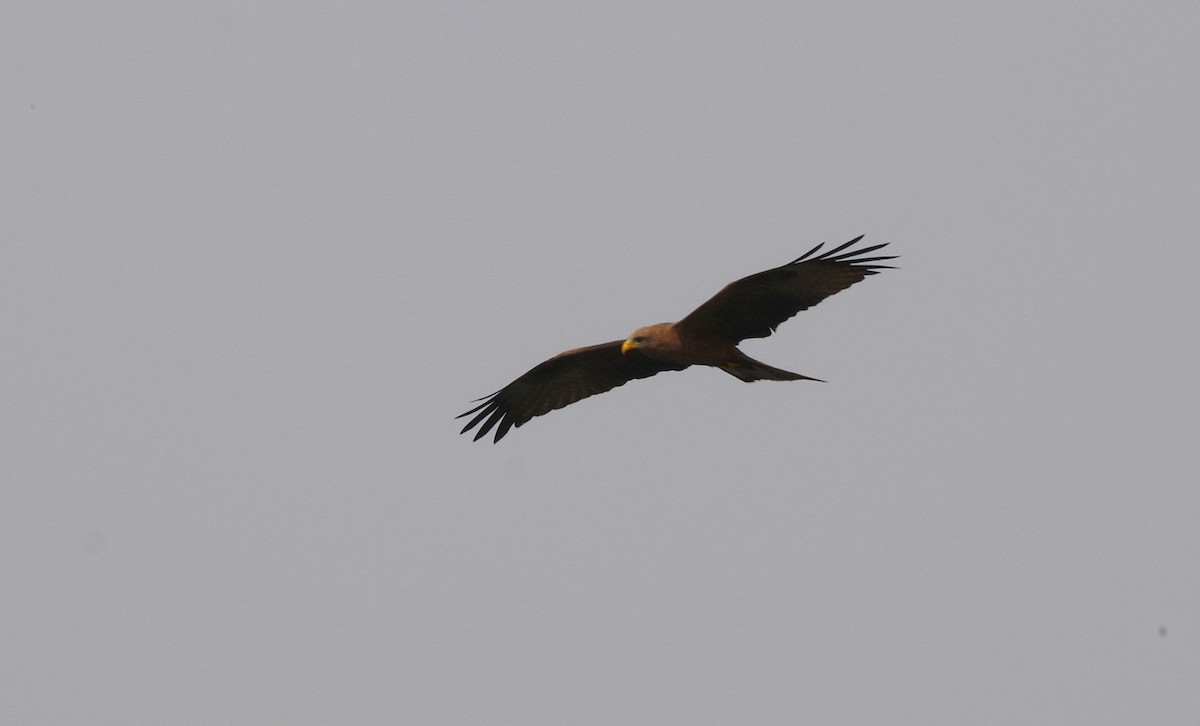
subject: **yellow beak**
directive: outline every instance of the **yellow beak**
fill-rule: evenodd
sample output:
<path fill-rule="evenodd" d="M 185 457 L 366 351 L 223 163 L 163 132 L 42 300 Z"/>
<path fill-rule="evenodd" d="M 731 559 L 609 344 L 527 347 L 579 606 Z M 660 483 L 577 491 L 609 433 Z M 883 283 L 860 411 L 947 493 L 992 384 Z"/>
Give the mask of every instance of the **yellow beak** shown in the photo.
<path fill-rule="evenodd" d="M 626 354 L 630 349 L 634 349 L 639 347 L 638 344 L 627 338 L 622 344 L 620 349 L 622 354 Z"/>

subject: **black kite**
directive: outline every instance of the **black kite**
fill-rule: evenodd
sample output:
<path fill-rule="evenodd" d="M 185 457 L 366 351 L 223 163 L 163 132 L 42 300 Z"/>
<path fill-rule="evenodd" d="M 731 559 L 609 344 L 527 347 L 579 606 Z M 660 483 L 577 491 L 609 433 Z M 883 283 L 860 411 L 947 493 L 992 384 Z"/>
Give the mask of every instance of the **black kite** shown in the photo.
<path fill-rule="evenodd" d="M 886 243 L 844 252 L 863 236 L 816 256 L 823 243 L 791 263 L 734 281 L 677 323 L 662 323 L 638 329 L 626 339 L 566 351 L 538 365 L 496 393 L 476 401 L 484 401 L 458 418 L 476 414 L 459 433 L 464 433 L 482 423 L 473 439 L 478 440 L 495 427 L 496 443 L 514 426 L 518 427 L 537 416 L 620 386 L 631 380 L 649 377 L 664 371 L 679 371 L 693 365 L 714 366 L 746 382 L 761 380 L 819 380 L 769 366 L 746 356 L 735 346 L 744 339 L 767 337 L 785 320 L 890 265 L 873 264 L 896 256 L 861 256 L 886 247 Z"/>

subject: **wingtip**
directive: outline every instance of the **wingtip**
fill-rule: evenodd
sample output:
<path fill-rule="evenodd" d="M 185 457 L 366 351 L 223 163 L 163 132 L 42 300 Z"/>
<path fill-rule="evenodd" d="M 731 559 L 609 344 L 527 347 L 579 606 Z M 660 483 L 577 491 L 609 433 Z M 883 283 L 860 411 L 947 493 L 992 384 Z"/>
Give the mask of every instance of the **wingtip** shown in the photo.
<path fill-rule="evenodd" d="M 824 243 L 819 243 L 807 252 L 802 255 L 794 260 L 790 264 L 796 264 L 801 262 L 807 259 L 812 255 L 818 251 L 823 247 Z"/>
<path fill-rule="evenodd" d="M 882 243 L 855 250 L 845 251 L 865 238 L 865 233 L 848 241 L 819 254 L 825 243 L 820 243 L 801 256 L 789 263 L 793 265 L 805 262 L 846 262 L 851 264 L 886 259 L 892 259 L 896 256 L 865 259 L 854 259 L 859 255 L 866 254 L 886 247 L 889 243 Z"/>

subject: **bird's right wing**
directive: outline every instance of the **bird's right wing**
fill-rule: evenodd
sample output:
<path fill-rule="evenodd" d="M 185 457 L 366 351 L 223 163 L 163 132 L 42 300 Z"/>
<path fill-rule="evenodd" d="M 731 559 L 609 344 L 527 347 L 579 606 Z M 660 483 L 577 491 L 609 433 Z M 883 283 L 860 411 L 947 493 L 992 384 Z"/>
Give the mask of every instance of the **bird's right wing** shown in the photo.
<path fill-rule="evenodd" d="M 455 418 L 476 414 L 464 427 L 460 434 L 480 425 L 473 439 L 478 440 L 496 426 L 494 442 L 498 442 L 513 426 L 519 427 L 532 418 L 622 385 L 631 380 L 652 376 L 660 372 L 677 369 L 655 361 L 636 350 L 621 354 L 622 340 L 566 351 L 536 366 L 496 393 L 477 400 L 483 402 Z"/>

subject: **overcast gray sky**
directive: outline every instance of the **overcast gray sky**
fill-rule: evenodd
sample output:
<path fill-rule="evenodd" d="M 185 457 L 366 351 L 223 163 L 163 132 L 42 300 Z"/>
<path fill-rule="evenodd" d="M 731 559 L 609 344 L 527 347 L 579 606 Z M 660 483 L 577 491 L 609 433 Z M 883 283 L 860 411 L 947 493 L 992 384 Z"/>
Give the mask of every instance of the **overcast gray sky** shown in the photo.
<path fill-rule="evenodd" d="M 1200 291 L 1200 6 L 1193 2 L 823 3 L 253 3 L 13 2 L 0 11 L 2 450 L 0 501 L 0 721 L 13 724 L 1194 724 L 1200 722 Z M 745 346 L 753 357 L 830 382 L 745 384 L 710 368 L 642 380 L 531 422 L 495 446 L 459 435 L 453 416 L 550 355 L 684 315 L 727 282 L 863 233 L 901 256 L 900 269 L 875 276 Z"/>

